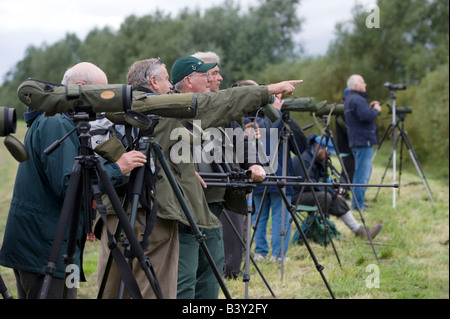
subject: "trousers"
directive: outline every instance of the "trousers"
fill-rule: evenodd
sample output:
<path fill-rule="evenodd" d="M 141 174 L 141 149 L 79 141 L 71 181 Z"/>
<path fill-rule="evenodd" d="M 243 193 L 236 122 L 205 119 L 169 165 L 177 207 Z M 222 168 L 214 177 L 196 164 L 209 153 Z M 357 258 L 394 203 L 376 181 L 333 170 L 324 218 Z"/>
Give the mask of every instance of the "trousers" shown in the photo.
<path fill-rule="evenodd" d="M 372 161 L 373 149 L 372 145 L 367 147 L 354 147 L 351 149 L 355 160 L 355 169 L 353 177 L 353 184 L 368 184 L 371 176 L 372 170 Z M 368 187 L 353 187 L 353 191 L 354 195 L 351 201 L 351 208 L 353 209 L 364 208 L 364 204 L 365 194 Z"/>
<path fill-rule="evenodd" d="M 157 217 L 151 237 L 151 242 L 144 252 L 149 258 L 161 287 L 163 299 L 176 299 L 178 263 L 178 256 L 179 246 L 177 222 L 173 220 L 167 220 Z M 137 259 L 133 258 L 131 261 L 131 268 L 138 284 L 143 298 L 146 299 L 156 299 L 155 294 L 146 275 Z M 98 257 L 97 280 L 98 288 L 101 284 L 110 252 L 106 227 L 103 225 L 100 248 Z M 113 261 L 108 277 L 102 298 L 107 299 L 117 299 L 121 280 L 119 272 Z M 114 231 L 118 224 L 117 216 L 111 215 L 107 217 L 110 230 Z M 144 229 L 144 225 L 137 221 L 135 224 L 135 232 L 139 241 Z M 138 213 L 143 223 L 146 223 L 142 209 L 138 209 Z M 123 299 L 130 299 L 129 295 L 125 290 Z"/>
<path fill-rule="evenodd" d="M 218 299 L 220 286 L 211 266 L 208 261 L 199 243 L 192 232 L 189 227 L 180 225 L 179 237 L 180 245 L 180 250 L 178 272 L 178 280 L 177 299 Z M 205 236 L 205 242 L 221 276 L 222 275 L 224 264 L 224 254 L 223 231 L 222 227 L 209 229 L 203 228 L 199 229 Z M 219 218 L 222 212 L 223 208 L 222 204 L 215 203 L 209 205 L 211 211 Z"/>
<path fill-rule="evenodd" d="M 291 217 L 287 209 L 285 209 L 284 216 L 284 226 L 281 219 L 283 219 L 282 204 L 283 200 L 280 194 L 269 192 L 267 195 L 260 213 L 259 221 L 255 233 L 255 252 L 266 256 L 269 251 L 269 247 L 267 237 L 267 229 L 270 213 L 272 218 L 271 233 L 271 238 L 272 256 L 277 258 L 281 257 L 282 238 L 281 233 L 282 231 L 286 232 L 284 240 L 284 255 L 288 251 L 290 234 L 292 233 L 289 224 Z M 259 209 L 262 199 L 262 194 L 254 194 L 253 198 L 256 210 Z M 254 227 L 258 217 L 258 213 L 256 213 L 252 216 Z M 291 195 L 286 195 L 289 202 L 291 198 Z"/>

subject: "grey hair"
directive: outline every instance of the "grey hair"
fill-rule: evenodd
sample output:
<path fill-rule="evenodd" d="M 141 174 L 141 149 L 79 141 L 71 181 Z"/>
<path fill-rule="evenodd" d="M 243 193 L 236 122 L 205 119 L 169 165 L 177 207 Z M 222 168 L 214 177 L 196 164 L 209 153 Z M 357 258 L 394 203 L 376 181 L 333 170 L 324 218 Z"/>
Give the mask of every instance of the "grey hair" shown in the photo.
<path fill-rule="evenodd" d="M 354 74 L 350 76 L 347 81 L 347 87 L 351 90 L 353 90 L 354 89 L 356 84 L 358 83 L 361 76 L 357 74 Z"/>
<path fill-rule="evenodd" d="M 184 79 L 180 81 L 174 85 L 174 90 L 180 92 L 184 89 L 185 85 L 184 83 Z"/>
<path fill-rule="evenodd" d="M 148 85 L 150 81 L 151 76 L 155 76 L 161 79 L 161 70 L 160 66 L 164 64 L 159 58 L 152 58 L 135 62 L 129 69 L 127 76 L 127 84 L 132 86 L 133 90 L 134 89 L 142 85 Z"/>
<path fill-rule="evenodd" d="M 211 51 L 203 52 L 199 51 L 192 55 L 192 56 L 204 61 L 206 60 L 207 61 L 220 64 L 220 57 L 215 53 Z"/>

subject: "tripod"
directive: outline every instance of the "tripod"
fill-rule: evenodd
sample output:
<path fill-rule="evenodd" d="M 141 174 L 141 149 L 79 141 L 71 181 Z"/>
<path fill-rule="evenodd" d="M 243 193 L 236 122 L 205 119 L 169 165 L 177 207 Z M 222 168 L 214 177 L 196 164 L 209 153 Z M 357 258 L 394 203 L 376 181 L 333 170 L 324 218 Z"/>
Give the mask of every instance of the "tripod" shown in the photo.
<path fill-rule="evenodd" d="M 143 136 L 141 136 L 140 149 L 145 150 L 144 154 L 153 155 L 154 157 L 160 164 L 183 211 L 188 221 L 194 235 L 209 263 L 218 282 L 226 298 L 231 300 L 231 296 L 227 289 L 219 271 L 205 242 L 205 237 L 201 232 L 193 217 L 180 188 L 167 162 L 161 147 L 154 139 L 154 128 L 162 117 L 156 116 L 151 116 L 152 127 L 143 133 Z M 136 208 L 136 198 L 134 196 L 132 212 L 132 216 L 135 215 Z M 139 185 L 141 179 L 137 178 L 135 184 Z M 109 268 L 111 263 L 108 263 L 107 271 Z"/>
<path fill-rule="evenodd" d="M 283 122 L 284 127 L 283 130 L 285 135 L 289 136 L 290 141 L 294 148 L 294 151 L 298 158 L 301 166 L 304 172 L 307 172 L 303 178 L 308 182 L 312 182 L 309 176 L 309 172 L 311 168 L 307 170 L 302 158 L 300 150 L 290 127 L 286 123 L 287 121 Z M 325 231 L 324 236 L 329 238 L 329 240 L 332 246 L 338 262 L 341 266 L 341 261 L 333 241 L 331 234 L 330 234 L 328 225 L 326 222 L 326 216 L 322 209 L 316 194 L 313 185 L 310 187 L 314 200 L 316 207 L 317 205 L 319 215 L 320 215 L 325 226 Z M 301 194 L 300 194 L 294 206 L 296 208 L 298 204 L 301 197 Z M 283 115 L 286 120 L 289 118 L 289 113 L 284 113 Z M 327 202 L 325 202 L 325 211 L 327 211 Z M 325 189 L 329 186 L 326 184 Z M 327 243 L 325 239 L 325 247 Z M 285 142 L 285 143 L 287 147 L 287 142 Z"/>
<path fill-rule="evenodd" d="M 292 219 L 296 225 L 303 240 L 315 264 L 316 268 L 319 272 L 332 298 L 334 298 L 334 295 L 322 271 L 324 267 L 318 263 L 317 259 L 309 243 L 295 214 L 296 207 L 291 204 L 285 194 L 285 186 L 288 185 L 286 181 L 287 178 L 292 179 L 292 177 L 282 176 L 275 177 L 283 179 L 272 184 L 277 187 L 278 192 L 279 192 L 283 202 L 282 208 L 286 207 Z M 283 128 L 281 132 L 276 153 L 278 157 L 278 150 L 281 144 L 283 145 L 283 171 L 287 172 L 288 143 L 290 140 L 294 148 L 294 152 L 297 154 L 301 154 L 292 131 L 286 123 L 286 117 L 283 123 Z M 262 208 L 268 192 L 268 186 L 266 182 L 266 186 L 263 193 L 255 222 L 252 240 L 253 241 L 261 214 Z M 282 240 L 281 249 L 281 272 L 283 277 L 284 263 L 284 242 L 286 234 L 284 227 L 284 209 L 282 209 L 282 223 L 281 236 Z M 264 151 L 257 153 L 262 155 L 265 163 L 270 163 L 266 155 Z M 318 204 L 319 210 L 324 221 L 326 220 Z M 332 240 L 327 229 L 330 240 Z M 288 117 L 288 114 L 284 115 Z M 261 144 L 257 145 L 261 147 Z"/>
<path fill-rule="evenodd" d="M 243 280 L 245 284 L 245 299 L 248 299 L 248 287 L 250 280 L 249 266 L 251 261 L 268 289 L 273 297 L 276 297 L 273 291 L 261 271 L 254 259 L 250 253 L 250 240 L 253 206 L 253 195 L 250 191 L 247 195 L 247 204 L 248 212 L 246 216 L 247 221 L 246 230 L 246 237 L 245 242 L 228 214 L 226 210 L 224 210 L 223 215 L 229 224 L 234 233 L 245 251 L 245 268 L 243 276 Z M 256 185 L 248 185 L 243 180 L 249 176 L 238 177 L 242 175 L 236 172 L 218 173 L 210 173 L 200 172 L 199 174 L 207 184 L 208 187 L 216 187 L 253 189 Z M 220 177 L 226 178 L 225 182 L 213 179 L 209 180 L 210 177 L 215 178 Z M 241 181 L 235 182 L 231 180 L 231 174 L 235 178 L 237 178 Z"/>
<path fill-rule="evenodd" d="M 8 293 L 7 288 L 0 274 L 0 294 L 2 295 L 3 299 L 12 299 L 12 298 Z"/>
<path fill-rule="evenodd" d="M 60 140 L 55 142 L 44 152 L 49 155 L 63 140 L 76 131 L 80 141 L 81 155 L 76 157 L 63 205 L 48 263 L 44 270 L 45 276 L 41 291 L 40 298 L 46 299 L 52 278 L 56 270 L 56 266 L 68 223 L 71 217 L 67 246 L 67 254 L 63 261 L 67 265 L 73 264 L 77 234 L 78 223 L 81 211 L 81 202 L 83 202 L 86 226 L 86 231 L 92 230 L 90 223 L 92 219 L 91 198 L 96 201 L 96 207 L 102 219 L 106 222 L 106 208 L 101 199 L 102 193 L 98 184 L 100 180 L 119 220 L 121 226 L 126 234 L 135 256 L 138 260 L 157 296 L 161 297 L 161 291 L 149 259 L 144 254 L 142 248 L 135 235 L 133 228 L 129 222 L 115 190 L 102 164 L 90 147 L 90 114 L 83 112 L 73 114 L 73 119 L 77 126 Z M 120 273 L 131 296 L 136 299 L 142 298 L 139 288 L 124 257 L 120 251 L 115 240 L 110 231 L 108 231 L 109 244 Z M 65 284 L 63 298 L 68 296 L 68 288 Z M 68 277 L 66 272 L 66 283 Z"/>
<path fill-rule="evenodd" d="M 245 178 L 240 181 L 234 182 L 230 184 L 220 181 L 223 178 L 228 178 L 227 173 L 202 173 L 201 176 L 206 176 L 220 179 L 214 183 L 213 180 L 208 180 L 204 179 L 207 183 L 208 187 L 249 187 L 262 186 L 266 187 L 271 186 L 276 186 L 279 190 L 284 204 L 291 215 L 294 222 L 299 229 L 299 231 L 314 262 L 332 297 L 334 298 L 334 295 L 322 271 L 324 267 L 318 263 L 317 259 L 314 254 L 299 223 L 295 214 L 295 208 L 289 201 L 289 200 L 281 189 L 286 186 L 292 186 L 301 184 L 305 186 L 323 186 L 325 183 L 313 183 L 287 182 L 283 182 L 287 179 L 298 180 L 301 178 L 296 178 L 292 176 L 266 176 L 267 179 L 272 179 L 275 181 L 259 182 L 249 182 L 244 180 Z M 248 237 L 246 252 L 249 257 L 246 257 L 246 260 L 252 260 L 250 253 L 251 240 Z M 262 203 L 263 203 L 265 195 L 263 195 Z M 250 227 L 249 223 L 248 227 Z"/>
<path fill-rule="evenodd" d="M 395 109 L 395 102 L 393 107 L 387 104 L 393 115 L 394 114 L 398 114 L 393 122 L 391 122 L 385 131 L 378 147 L 375 151 L 372 160 L 374 160 L 384 141 L 391 133 L 394 138 L 393 141 L 393 150 L 388 160 L 381 182 L 383 182 L 392 159 L 394 163 L 393 166 L 394 182 L 395 180 L 395 169 L 396 151 L 399 140 L 400 142 L 400 155 L 399 178 L 399 185 L 400 183 L 402 169 L 403 149 L 403 145 L 406 145 L 407 150 L 423 183 L 427 192 L 431 202 L 434 203 L 433 196 L 430 188 L 415 151 L 406 131 L 404 128 L 404 124 L 407 113 L 409 110 L 406 108 L 401 108 Z M 379 188 L 373 201 L 376 201 L 380 190 Z M 398 129 L 397 137 L 395 135 L 395 130 Z M 395 191 L 394 193 L 394 206 L 395 208 Z M 392 93 L 395 100 L 395 92 Z"/>
<path fill-rule="evenodd" d="M 325 138 L 325 145 L 328 145 L 328 142 L 330 139 L 335 150 L 341 166 L 343 171 L 345 180 L 349 182 L 349 176 L 345 166 L 339 152 L 338 146 L 335 142 L 333 135 L 329 127 L 329 123 L 327 119 L 329 119 L 330 115 L 324 117 L 323 115 L 325 123 L 327 123 L 326 127 L 322 131 L 325 135 L 320 137 L 319 146 L 323 138 Z M 357 201 L 355 201 L 358 211 L 366 233 L 369 234 L 369 231 L 364 218 L 360 207 Z M 378 263 L 379 260 L 374 246 L 372 240 L 371 236 L 367 235 L 368 238 L 376 259 Z M 333 169 L 333 167 L 331 164 L 331 160 L 328 158 L 326 163 L 330 162 L 330 168 Z M 350 190 L 352 194 L 354 194 L 353 190 L 353 186 L 350 186 Z M 326 172 L 327 170 L 326 166 L 325 168 Z M 326 156 L 328 157 L 328 152 Z"/>

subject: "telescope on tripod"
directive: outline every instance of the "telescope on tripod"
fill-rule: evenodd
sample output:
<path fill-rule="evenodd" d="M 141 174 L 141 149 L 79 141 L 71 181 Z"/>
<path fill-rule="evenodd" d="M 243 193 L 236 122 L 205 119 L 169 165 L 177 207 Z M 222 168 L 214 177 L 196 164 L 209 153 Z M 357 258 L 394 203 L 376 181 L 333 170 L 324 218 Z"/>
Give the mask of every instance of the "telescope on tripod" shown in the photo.
<path fill-rule="evenodd" d="M 401 144 L 400 169 L 399 173 L 401 177 L 402 153 L 403 145 L 406 145 L 407 150 L 426 189 L 431 202 L 434 202 L 432 193 L 413 146 L 407 132 L 404 128 L 404 124 L 406 115 L 412 113 L 412 107 L 408 106 L 398 107 L 396 105 L 396 90 L 406 90 L 406 84 L 394 84 L 387 82 L 383 85 L 390 91 L 390 99 L 392 99 L 392 105 L 388 103 L 389 112 L 392 116 L 391 122 L 383 134 L 377 149 L 373 153 L 372 161 L 374 160 L 386 138 L 390 135 L 392 136 L 393 146 L 385 171 L 382 177 L 382 183 L 384 179 L 388 168 L 392 160 L 393 178 L 393 184 L 396 184 L 397 175 L 396 171 L 397 165 L 397 148 L 399 140 Z M 396 208 L 396 190 L 394 187 L 393 192 L 393 208 Z M 376 200 L 378 193 L 378 191 L 374 199 Z M 398 133 L 395 132 L 398 128 Z"/>

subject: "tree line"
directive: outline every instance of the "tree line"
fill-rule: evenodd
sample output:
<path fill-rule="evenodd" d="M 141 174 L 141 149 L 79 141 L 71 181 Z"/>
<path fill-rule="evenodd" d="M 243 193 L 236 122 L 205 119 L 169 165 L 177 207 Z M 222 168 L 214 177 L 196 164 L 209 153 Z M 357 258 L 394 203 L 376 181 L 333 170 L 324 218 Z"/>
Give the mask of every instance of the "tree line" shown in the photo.
<path fill-rule="evenodd" d="M 302 44 L 294 41 L 295 35 L 301 32 L 302 21 L 296 13 L 301 12 L 301 0 L 262 0 L 255 6 L 243 11 L 237 1 L 227 0 L 224 3 L 203 11 L 184 9 L 175 16 L 158 11 L 150 15 L 127 17 L 116 32 L 108 27 L 91 30 L 83 41 L 74 34 L 66 34 L 65 38 L 53 44 L 27 47 L 25 57 L 8 72 L 0 89 L 0 100 L 2 105 L 16 108 L 19 119 L 26 108 L 17 99 L 16 91 L 21 82 L 27 78 L 33 78 L 58 83 L 67 68 L 81 61 L 88 61 L 97 65 L 105 71 L 110 83 L 124 83 L 129 66 L 135 61 L 152 57 L 161 57 L 169 69 L 178 57 L 200 51 L 215 51 L 222 58 L 221 71 L 224 78 L 223 88 L 229 87 L 238 80 L 253 79 L 260 83 L 269 83 L 286 79 L 304 79 L 294 95 L 298 97 L 313 97 L 317 101 L 326 100 L 330 103 L 340 102 L 349 74 L 358 73 L 364 77 L 368 85 L 369 99 L 382 101 L 389 98 L 389 91 L 383 86 L 385 82 L 407 84 L 407 91 L 397 91 L 397 105 L 412 106 L 413 112 L 407 115 L 406 127 L 421 162 L 430 163 L 437 158 L 436 152 L 443 158 L 444 174 L 448 178 L 449 86 L 449 2 L 445 0 L 377 0 L 376 4 L 379 10 L 380 28 L 369 28 L 366 23 L 369 13 L 364 6 L 358 5 L 353 6 L 351 20 L 335 25 L 335 38 L 323 56 L 307 56 L 303 54 Z M 291 116 L 301 123 L 311 122 L 312 118 L 306 114 L 296 113 Z M 389 120 L 380 119 L 377 124 L 381 133 L 389 124 Z M 382 112 L 389 113 L 386 106 Z"/>

